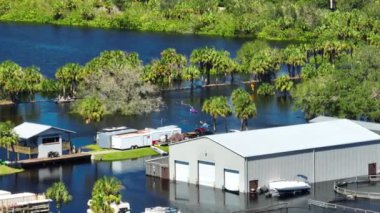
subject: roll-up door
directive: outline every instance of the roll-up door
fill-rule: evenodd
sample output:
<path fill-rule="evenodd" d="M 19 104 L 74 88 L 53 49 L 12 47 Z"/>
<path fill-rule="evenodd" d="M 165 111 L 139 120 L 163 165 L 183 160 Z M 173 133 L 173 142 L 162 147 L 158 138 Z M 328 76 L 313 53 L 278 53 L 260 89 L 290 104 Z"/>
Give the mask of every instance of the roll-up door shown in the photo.
<path fill-rule="evenodd" d="M 188 182 L 189 180 L 189 164 L 188 162 L 176 161 L 175 162 L 175 177 L 176 181 Z"/>
<path fill-rule="evenodd" d="M 224 188 L 229 191 L 233 191 L 235 192 L 239 191 L 239 173 L 238 171 L 225 169 L 224 172 Z"/>
<path fill-rule="evenodd" d="M 199 161 L 198 164 L 198 181 L 199 185 L 203 185 L 207 186 L 214 187 L 215 179 L 215 164 L 213 163 L 201 161 Z"/>

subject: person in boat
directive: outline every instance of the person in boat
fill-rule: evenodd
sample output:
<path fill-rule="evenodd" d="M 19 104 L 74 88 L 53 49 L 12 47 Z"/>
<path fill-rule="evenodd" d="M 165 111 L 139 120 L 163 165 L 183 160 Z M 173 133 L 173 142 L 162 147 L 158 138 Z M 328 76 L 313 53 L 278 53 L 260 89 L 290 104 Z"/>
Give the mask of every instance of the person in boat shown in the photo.
<path fill-rule="evenodd" d="M 193 113 L 197 113 L 198 111 L 192 106 L 190 106 L 190 112 Z"/>

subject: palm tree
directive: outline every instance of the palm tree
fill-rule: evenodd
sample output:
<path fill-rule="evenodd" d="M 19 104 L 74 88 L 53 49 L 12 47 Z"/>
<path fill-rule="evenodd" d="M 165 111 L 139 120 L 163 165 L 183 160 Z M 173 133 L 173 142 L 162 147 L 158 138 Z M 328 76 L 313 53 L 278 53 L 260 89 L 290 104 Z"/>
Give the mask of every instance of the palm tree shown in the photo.
<path fill-rule="evenodd" d="M 62 205 L 67 203 L 71 201 L 72 199 L 72 197 L 68 191 L 64 183 L 62 182 L 56 182 L 50 187 L 46 190 L 46 196 L 51 199 L 56 203 L 56 207 L 59 213 L 62 206 Z"/>
<path fill-rule="evenodd" d="M 277 78 L 275 82 L 275 89 L 279 91 L 281 94 L 281 96 L 286 97 L 290 91 L 294 86 L 294 82 L 288 77 L 290 76 L 281 76 Z"/>
<path fill-rule="evenodd" d="M 256 106 L 253 100 L 249 94 L 249 93 L 244 90 L 240 88 L 233 91 L 231 97 L 234 109 L 234 113 L 238 119 L 239 118 L 241 121 L 241 130 L 247 130 L 248 128 L 248 119 L 252 118 L 252 117 L 256 116 L 257 112 L 256 110 Z"/>
<path fill-rule="evenodd" d="M 82 100 L 76 105 L 74 107 L 74 112 L 78 113 L 80 115 L 85 119 L 86 123 L 90 123 L 92 121 L 99 122 L 104 115 L 105 113 L 105 108 L 104 106 L 98 98 L 94 97 L 90 97 Z"/>
<path fill-rule="evenodd" d="M 191 84 L 191 91 L 193 90 L 194 86 L 194 80 L 199 79 L 200 75 L 200 71 L 199 70 L 196 66 L 191 65 L 187 67 L 184 69 L 183 76 L 182 74 L 183 79 L 188 80 L 190 80 Z"/>
<path fill-rule="evenodd" d="M 104 213 L 113 212 L 110 206 L 111 203 L 119 203 L 121 200 L 121 196 L 120 191 L 123 187 L 121 183 L 117 178 L 113 177 L 102 177 L 96 181 L 92 191 L 92 197 L 91 204 L 90 208 L 95 212 Z"/>
<path fill-rule="evenodd" d="M 205 47 L 205 48 L 196 49 L 192 51 L 190 58 L 191 63 L 198 66 L 201 72 L 206 75 L 206 85 L 210 85 L 210 78 L 211 74 L 215 75 L 216 74 L 229 74 L 237 71 L 237 63 L 231 59 L 228 51 L 221 50 L 219 51 L 214 48 Z"/>
<path fill-rule="evenodd" d="M 206 112 L 207 114 L 211 115 L 213 123 L 213 127 L 214 133 L 216 130 L 216 121 L 217 117 L 223 117 L 225 121 L 225 129 L 227 132 L 227 123 L 226 119 L 232 112 L 230 105 L 229 105 L 226 97 L 220 96 L 215 96 L 206 100 L 203 104 L 202 111 Z"/>
<path fill-rule="evenodd" d="M 74 96 L 76 93 L 76 87 L 82 76 L 81 70 L 82 70 L 81 66 L 79 64 L 75 63 L 68 63 L 58 69 L 55 75 L 62 88 L 63 96 L 64 97 L 66 97 L 66 90 L 69 89 L 69 95 Z"/>
<path fill-rule="evenodd" d="M 13 131 L 14 125 L 12 122 L 8 121 L 5 122 L 0 122 L 0 146 L 9 149 L 7 148 L 11 147 L 14 154 L 14 145 L 19 143 L 19 138 L 17 134 Z M 8 160 L 9 158 L 9 152 L 8 154 Z M 16 160 L 17 162 L 17 157 Z"/>

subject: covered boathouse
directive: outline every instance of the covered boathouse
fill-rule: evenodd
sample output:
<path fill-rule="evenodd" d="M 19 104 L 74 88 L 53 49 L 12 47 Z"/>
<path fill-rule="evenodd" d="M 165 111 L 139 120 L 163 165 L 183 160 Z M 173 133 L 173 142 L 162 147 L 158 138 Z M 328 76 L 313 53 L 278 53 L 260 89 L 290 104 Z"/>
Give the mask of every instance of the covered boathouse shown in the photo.
<path fill-rule="evenodd" d="M 17 133 L 20 140 L 18 144 L 13 147 L 15 153 L 17 153 L 17 157 L 19 160 L 19 154 L 23 154 L 28 156 L 30 158 L 43 158 L 50 157 L 49 153 L 54 155 L 61 156 L 66 152 L 70 152 L 71 148 L 70 137 L 74 132 L 70 130 L 60 128 L 36 123 L 24 122 L 14 128 L 15 133 Z M 8 151 L 13 151 L 12 147 L 8 147 Z"/>
<path fill-rule="evenodd" d="M 206 136 L 171 145 L 169 159 L 169 176 L 171 180 L 185 182 L 247 193 L 256 191 L 258 187 L 266 185 L 270 182 L 282 179 L 293 180 L 299 175 L 306 176 L 310 183 L 326 181 L 369 174 L 377 174 L 379 170 L 380 158 L 380 136 L 373 132 L 351 121 L 343 119 L 329 121 L 263 129 Z"/>

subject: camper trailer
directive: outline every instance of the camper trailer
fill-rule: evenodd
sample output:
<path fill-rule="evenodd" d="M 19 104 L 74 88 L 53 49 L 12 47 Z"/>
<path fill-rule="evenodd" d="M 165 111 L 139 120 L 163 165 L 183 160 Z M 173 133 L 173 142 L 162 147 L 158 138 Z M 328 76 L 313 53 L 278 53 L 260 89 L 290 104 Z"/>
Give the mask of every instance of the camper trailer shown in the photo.
<path fill-rule="evenodd" d="M 112 148 L 121 150 L 128 149 L 134 149 L 140 147 L 148 146 L 152 145 L 152 140 L 150 134 L 150 130 L 140 130 L 136 132 L 117 135 L 112 136 Z"/>

